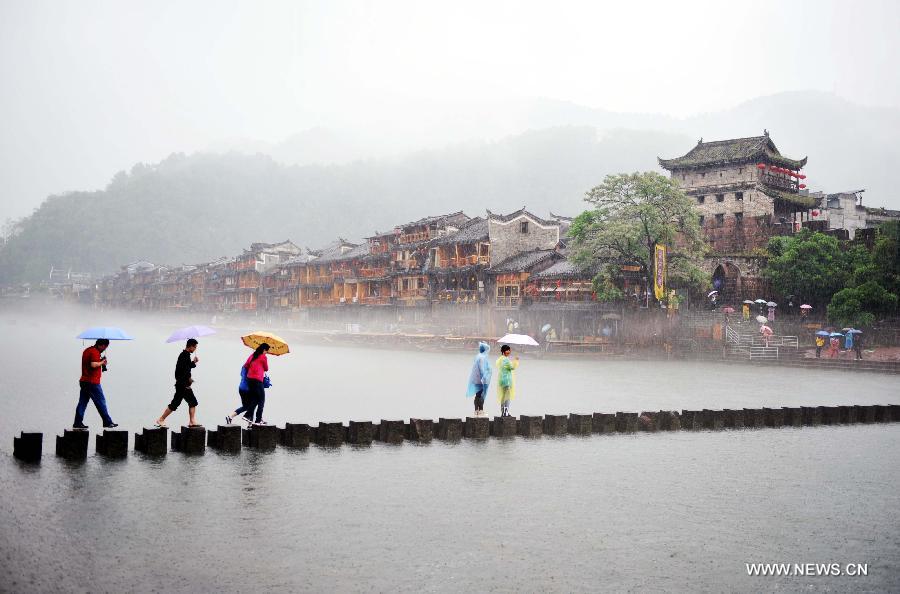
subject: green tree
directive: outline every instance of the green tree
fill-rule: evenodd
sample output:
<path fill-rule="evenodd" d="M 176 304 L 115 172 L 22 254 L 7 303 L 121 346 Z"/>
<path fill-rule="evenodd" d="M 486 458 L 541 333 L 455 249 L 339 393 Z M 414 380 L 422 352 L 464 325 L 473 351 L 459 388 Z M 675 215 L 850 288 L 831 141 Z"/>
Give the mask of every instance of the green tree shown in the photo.
<path fill-rule="evenodd" d="M 692 289 L 698 288 L 708 281 L 708 275 L 701 269 L 701 261 L 706 249 L 694 204 L 670 178 L 653 172 L 608 175 L 600 185 L 589 191 L 584 199 L 594 207 L 584 212 L 573 221 L 568 234 L 573 240 L 573 262 L 583 270 L 595 271 L 594 288 L 600 300 L 612 300 L 620 297 L 621 265 L 640 265 L 644 271 L 648 286 L 653 286 L 653 257 L 656 244 L 664 244 L 670 247 L 668 262 L 668 280 L 671 285 Z"/>
<path fill-rule="evenodd" d="M 770 256 L 762 275 L 771 282 L 776 295 L 794 295 L 802 301 L 821 306 L 827 304 L 835 293 L 846 286 L 852 276 L 853 264 L 858 268 L 867 264 L 869 260 L 868 252 L 855 250 L 851 253 L 844 252 L 835 237 L 805 229 L 796 234 L 788 237 L 775 237 L 770 240 L 767 246 Z"/>
<path fill-rule="evenodd" d="M 860 327 L 872 325 L 878 314 L 894 313 L 898 305 L 898 298 L 896 294 L 892 294 L 876 282 L 871 280 L 856 287 L 848 287 L 837 292 L 833 297 L 827 308 L 828 318 L 837 324 Z"/>

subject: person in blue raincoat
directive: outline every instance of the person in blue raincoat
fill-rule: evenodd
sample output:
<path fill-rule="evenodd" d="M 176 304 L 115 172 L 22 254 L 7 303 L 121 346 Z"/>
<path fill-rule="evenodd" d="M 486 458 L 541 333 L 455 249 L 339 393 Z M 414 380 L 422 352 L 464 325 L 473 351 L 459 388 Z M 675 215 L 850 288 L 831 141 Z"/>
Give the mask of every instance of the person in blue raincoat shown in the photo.
<path fill-rule="evenodd" d="M 476 356 L 471 369 L 467 391 L 467 397 L 474 397 L 475 415 L 477 417 L 484 416 L 483 406 L 487 393 L 490 382 L 492 371 L 488 358 L 490 347 L 486 342 L 479 342 L 479 352 Z"/>

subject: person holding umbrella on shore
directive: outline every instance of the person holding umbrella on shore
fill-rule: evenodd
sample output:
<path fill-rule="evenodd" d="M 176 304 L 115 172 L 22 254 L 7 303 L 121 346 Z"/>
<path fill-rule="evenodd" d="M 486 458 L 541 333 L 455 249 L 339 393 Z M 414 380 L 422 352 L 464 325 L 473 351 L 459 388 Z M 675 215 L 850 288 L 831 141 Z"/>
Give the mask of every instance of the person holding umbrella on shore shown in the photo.
<path fill-rule="evenodd" d="M 111 340 L 131 340 L 132 338 L 119 328 L 109 327 L 92 327 L 82 333 L 75 338 L 86 339 L 95 339 L 95 344 L 83 350 L 81 361 L 81 375 L 79 379 L 80 392 L 73 425 L 73 429 L 88 429 L 83 420 L 88 401 L 93 401 L 102 420 L 104 428 L 114 428 L 118 426 L 111 418 L 101 384 L 102 373 L 108 369 L 107 357 L 103 354 L 109 346 Z"/>
<path fill-rule="evenodd" d="M 825 345 L 825 339 L 830 336 L 830 333 L 826 331 L 818 331 L 815 338 L 816 352 L 816 358 L 820 358 L 822 349 Z"/>

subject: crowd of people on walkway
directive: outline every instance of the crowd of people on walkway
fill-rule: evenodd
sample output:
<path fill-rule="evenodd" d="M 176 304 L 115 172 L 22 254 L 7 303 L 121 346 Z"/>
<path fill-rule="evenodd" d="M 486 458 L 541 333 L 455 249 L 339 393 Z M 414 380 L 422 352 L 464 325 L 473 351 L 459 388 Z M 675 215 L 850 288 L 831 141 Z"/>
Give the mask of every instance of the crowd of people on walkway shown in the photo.
<path fill-rule="evenodd" d="M 827 358 L 838 358 L 841 351 L 841 338 L 844 342 L 843 348 L 847 354 L 854 353 L 856 360 L 862 360 L 863 342 L 863 332 L 853 329 L 847 329 L 845 333 L 822 331 L 816 333 L 815 341 L 816 351 L 815 358 L 821 358 L 823 349 Z"/>
<path fill-rule="evenodd" d="M 271 347 L 263 341 L 254 350 L 241 367 L 238 389 L 241 405 L 225 415 L 225 422 L 230 425 L 237 419 L 241 419 L 250 426 L 268 425 L 263 418 L 266 397 L 265 390 L 272 385 L 267 373 L 269 369 L 267 355 Z M 83 350 L 81 363 L 80 392 L 73 425 L 73 429 L 89 429 L 83 422 L 88 402 L 93 402 L 102 420 L 104 428 L 114 428 L 118 426 L 111 418 L 101 384 L 103 372 L 107 370 L 108 359 L 103 353 L 111 342 L 103 337 Z M 199 364 L 199 357 L 195 354 L 200 342 L 194 338 L 189 338 L 176 361 L 174 375 L 175 381 L 173 398 L 153 424 L 157 427 L 166 427 L 166 421 L 185 401 L 188 405 L 189 427 L 203 426 L 197 420 L 198 399 L 194 393 L 192 371 Z M 489 360 L 490 345 L 481 341 L 469 377 L 466 396 L 474 399 L 474 417 L 487 416 L 484 407 L 493 375 L 493 369 Z M 501 356 L 493 363 L 497 370 L 497 398 L 501 416 L 510 416 L 510 405 L 515 396 L 515 372 L 519 365 L 519 356 L 512 357 L 512 348 L 505 343 L 500 349 Z"/>

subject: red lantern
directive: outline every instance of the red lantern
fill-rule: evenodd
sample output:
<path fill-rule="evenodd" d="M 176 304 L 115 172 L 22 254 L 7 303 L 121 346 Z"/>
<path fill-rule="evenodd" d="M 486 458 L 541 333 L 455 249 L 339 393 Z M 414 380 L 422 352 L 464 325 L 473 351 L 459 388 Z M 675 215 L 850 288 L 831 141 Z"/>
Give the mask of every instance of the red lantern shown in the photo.
<path fill-rule="evenodd" d="M 812 216 L 817 217 L 819 216 L 819 211 L 817 210 L 812 210 L 811 212 Z"/>
<path fill-rule="evenodd" d="M 766 167 L 767 166 L 763 163 L 759 163 L 758 165 L 757 163 L 757 168 L 761 170 L 765 169 Z"/>
<path fill-rule="evenodd" d="M 806 175 L 804 174 L 799 174 L 798 177 L 800 179 L 806 179 Z"/>
<path fill-rule="evenodd" d="M 779 168 L 775 165 L 770 164 L 769 167 L 770 170 L 775 171 Z"/>
<path fill-rule="evenodd" d="M 806 184 L 801 184 L 803 183 L 799 184 L 799 188 L 801 189 L 805 189 L 807 187 Z"/>

